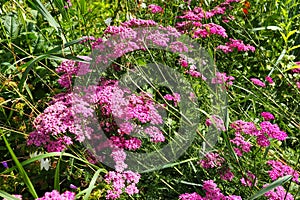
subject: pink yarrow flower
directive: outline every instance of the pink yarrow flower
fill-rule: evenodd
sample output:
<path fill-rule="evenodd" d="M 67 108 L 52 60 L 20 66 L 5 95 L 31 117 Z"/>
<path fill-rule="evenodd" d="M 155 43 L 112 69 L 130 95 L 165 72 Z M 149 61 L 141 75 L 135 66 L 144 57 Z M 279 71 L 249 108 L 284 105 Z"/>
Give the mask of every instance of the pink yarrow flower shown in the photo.
<path fill-rule="evenodd" d="M 208 169 L 210 168 L 221 167 L 222 165 L 225 161 L 225 159 L 221 157 L 218 153 L 214 153 L 210 152 L 211 153 L 207 153 L 203 159 L 198 162 L 198 164 L 200 164 L 203 168 Z"/>
<path fill-rule="evenodd" d="M 280 162 L 281 161 L 270 160 L 266 162 L 268 163 L 266 164 L 271 165 L 272 169 L 269 171 L 268 170 L 269 175 L 272 180 L 275 180 L 279 178 L 287 175 L 291 175 L 293 176 L 292 180 L 297 183 L 299 183 L 299 173 L 291 167 Z"/>
<path fill-rule="evenodd" d="M 75 194 L 74 192 L 66 191 L 64 193 L 60 194 L 58 191 L 54 190 L 50 192 L 46 192 L 44 196 L 40 198 L 35 199 L 38 200 L 50 200 L 54 199 L 65 200 L 75 200 Z"/>
<path fill-rule="evenodd" d="M 148 7 L 148 8 L 153 14 L 158 13 L 163 13 L 164 10 L 159 6 L 154 4 L 150 4 Z"/>
<path fill-rule="evenodd" d="M 266 75 L 265 80 L 271 84 L 275 83 L 274 82 L 273 79 L 269 76 L 267 76 Z"/>
<path fill-rule="evenodd" d="M 257 183 L 256 176 L 254 174 L 249 171 L 247 173 L 247 177 L 244 177 L 240 179 L 241 182 L 243 186 L 245 186 L 252 187 L 254 183 L 255 187 Z"/>
<path fill-rule="evenodd" d="M 275 188 L 270 191 L 266 192 L 264 195 L 266 198 L 267 196 L 269 200 L 294 200 L 294 198 L 291 194 L 286 192 L 286 191 L 283 186 L 279 186 Z M 263 186 L 264 188 L 268 186 L 268 184 L 267 184 Z"/>
<path fill-rule="evenodd" d="M 264 83 L 260 80 L 256 78 L 250 78 L 250 79 L 252 82 L 254 84 L 261 87 L 266 87 L 265 83 Z"/>
<path fill-rule="evenodd" d="M 264 119 L 266 121 L 273 120 L 274 119 L 274 115 L 268 112 L 262 112 L 261 115 Z"/>

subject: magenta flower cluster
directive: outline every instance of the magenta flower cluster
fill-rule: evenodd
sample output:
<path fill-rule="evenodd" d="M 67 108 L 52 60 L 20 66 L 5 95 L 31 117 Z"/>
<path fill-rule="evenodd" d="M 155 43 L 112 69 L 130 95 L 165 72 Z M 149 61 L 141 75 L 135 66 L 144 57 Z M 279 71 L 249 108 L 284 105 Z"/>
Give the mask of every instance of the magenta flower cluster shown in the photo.
<path fill-rule="evenodd" d="M 50 192 L 46 192 L 43 197 L 35 199 L 38 200 L 75 200 L 75 194 L 74 192 L 66 191 L 64 193 L 60 194 L 57 190 L 54 190 Z"/>
<path fill-rule="evenodd" d="M 225 162 L 224 158 L 222 158 L 219 154 L 215 153 L 211 153 L 213 152 L 206 154 L 204 159 L 203 159 L 198 162 L 201 166 L 202 167 L 206 169 L 218 167 L 221 167 L 224 162 Z"/>
<path fill-rule="evenodd" d="M 250 79 L 252 82 L 254 84 L 261 87 L 266 87 L 266 84 L 260 80 L 256 78 L 250 78 Z"/>
<path fill-rule="evenodd" d="M 159 6 L 154 4 L 150 4 L 148 7 L 148 8 L 153 14 L 158 13 L 163 13 L 163 9 Z"/>
<path fill-rule="evenodd" d="M 286 191 L 283 186 L 279 186 L 265 193 L 264 196 L 268 198 L 268 200 L 294 200 L 294 198 L 291 194 L 286 192 Z M 265 185 L 263 186 L 266 187 L 269 185 L 267 184 Z"/>
<path fill-rule="evenodd" d="M 237 40 L 229 38 L 231 39 L 228 40 L 231 40 L 224 45 L 220 45 L 217 47 L 215 48 L 221 50 L 225 53 L 233 52 L 235 49 L 240 52 L 243 51 L 245 52 L 250 51 L 254 52 L 255 51 L 255 47 L 252 46 L 248 44 L 246 46 L 242 40 Z"/>
<path fill-rule="evenodd" d="M 249 170 L 246 175 L 248 175 L 240 179 L 242 185 L 245 186 L 251 187 L 255 185 L 256 187 L 257 181 L 256 177 L 253 173 L 252 174 Z"/>
<path fill-rule="evenodd" d="M 275 119 L 274 115 L 269 112 L 262 112 L 261 115 L 264 119 L 265 121 L 269 121 Z"/>
<path fill-rule="evenodd" d="M 259 130 L 253 122 L 246 122 L 241 120 L 237 120 L 231 124 L 231 126 L 235 131 L 236 136 L 237 138 L 232 140 L 233 143 L 244 148 L 243 152 L 249 152 L 248 149 L 251 145 L 246 142 L 241 142 L 243 141 L 243 137 L 241 137 L 241 133 L 252 136 L 256 137 L 257 144 L 262 147 L 266 147 L 270 145 L 270 141 L 269 138 L 277 139 L 278 140 L 282 141 L 286 139 L 287 138 L 287 134 L 283 131 L 280 130 L 279 126 L 268 121 L 264 121 L 260 123 L 260 127 Z M 267 113 L 263 113 L 262 116 L 266 117 L 265 119 L 269 120 L 273 118 L 270 113 L 266 114 Z M 241 156 L 243 154 L 242 153 L 239 149 L 235 149 L 237 155 Z M 242 147 L 245 145 L 247 147 Z"/>
<path fill-rule="evenodd" d="M 203 182 L 203 190 L 205 190 L 205 197 L 200 196 L 200 195 L 195 192 L 190 194 L 190 193 L 181 194 L 179 197 L 180 200 L 213 200 L 211 199 L 218 200 L 241 200 L 243 199 L 239 196 L 233 195 L 225 196 L 217 186 L 217 184 L 212 180 L 208 180 Z"/>
<path fill-rule="evenodd" d="M 107 192 L 106 199 L 115 199 L 120 198 L 121 194 L 124 192 L 128 194 L 129 195 L 137 194 L 139 191 L 136 185 L 139 181 L 140 177 L 140 174 L 131 171 L 127 171 L 121 172 L 110 171 L 106 176 L 105 174 L 105 182 L 111 185 L 112 189 L 108 190 Z"/>
<path fill-rule="evenodd" d="M 251 146 L 252 146 L 250 142 L 244 140 L 246 139 L 238 132 L 235 133 L 235 138 L 230 140 L 231 143 L 234 144 L 235 144 L 234 150 L 235 152 L 238 156 L 242 156 L 243 154 L 243 152 L 250 152 L 251 148 Z"/>
<path fill-rule="evenodd" d="M 214 169 L 214 168 L 218 169 L 220 177 L 223 180 L 232 181 L 232 180 L 234 177 L 234 175 L 229 168 L 224 165 L 226 160 L 217 153 L 215 153 L 209 152 L 211 153 L 207 153 L 204 158 L 199 161 L 198 164 L 205 169 Z"/>
<path fill-rule="evenodd" d="M 84 100 L 77 96 L 73 94 L 69 93 L 62 94 L 56 95 L 51 103 L 50 101 L 50 106 L 45 109 L 43 113 L 37 116 L 34 121 L 33 125 L 36 130 L 30 133 L 27 142 L 28 145 L 42 146 L 46 148 L 48 152 L 60 152 L 64 150 L 69 145 L 73 144 L 73 140 L 67 133 L 73 134 L 76 140 L 80 142 L 84 141 L 85 138 L 90 138 L 93 131 L 92 129 L 88 127 L 89 122 L 87 121 L 88 117 L 93 117 L 93 110 Z M 81 123 L 88 125 L 84 127 L 79 125 Z"/>
<path fill-rule="evenodd" d="M 164 97 L 165 99 L 169 101 L 173 101 L 175 107 L 176 106 L 177 106 L 180 101 L 180 94 L 176 93 L 172 94 L 166 94 Z"/>
<path fill-rule="evenodd" d="M 287 175 L 291 175 L 293 176 L 292 180 L 297 183 L 299 183 L 299 173 L 291 167 L 282 163 L 283 162 L 273 160 L 269 160 L 268 162 L 267 160 L 267 164 L 271 166 L 272 168 L 268 173 L 271 179 L 274 180 L 278 179 L 279 178 Z"/>
<path fill-rule="evenodd" d="M 213 125 L 217 130 L 222 131 L 226 131 L 226 126 L 225 128 L 224 122 L 219 116 L 213 115 L 212 114 L 211 118 L 207 118 L 205 122 L 205 123 L 207 126 L 211 126 Z"/>

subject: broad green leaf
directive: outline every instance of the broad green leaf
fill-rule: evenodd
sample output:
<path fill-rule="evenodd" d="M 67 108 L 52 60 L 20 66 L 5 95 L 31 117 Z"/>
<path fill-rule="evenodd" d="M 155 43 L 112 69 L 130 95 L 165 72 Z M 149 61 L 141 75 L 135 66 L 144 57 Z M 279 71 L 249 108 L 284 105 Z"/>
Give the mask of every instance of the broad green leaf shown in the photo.
<path fill-rule="evenodd" d="M 1 19 L 3 19 L 4 26 L 7 32 L 9 37 L 12 39 L 16 38 L 19 34 L 20 28 L 21 28 L 21 24 L 18 20 L 18 16 L 17 15 L 13 13 L 9 13 L 9 14 L 5 16 Z"/>

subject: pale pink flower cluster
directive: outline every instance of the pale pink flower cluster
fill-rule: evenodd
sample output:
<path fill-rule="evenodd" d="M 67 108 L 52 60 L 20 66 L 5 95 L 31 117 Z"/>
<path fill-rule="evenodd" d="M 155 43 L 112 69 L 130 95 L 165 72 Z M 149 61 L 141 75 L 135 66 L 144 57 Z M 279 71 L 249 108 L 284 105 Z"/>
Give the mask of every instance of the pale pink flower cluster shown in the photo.
<path fill-rule="evenodd" d="M 225 73 L 217 72 L 216 73 L 216 77 L 212 78 L 211 83 L 214 84 L 227 84 L 225 85 L 230 86 L 234 83 L 232 81 L 236 79 L 232 76 L 226 76 L 228 75 L 224 72 Z"/>
<path fill-rule="evenodd" d="M 225 128 L 224 122 L 219 116 L 213 115 L 212 114 L 211 118 L 207 118 L 205 122 L 206 125 L 208 126 L 212 126 L 212 125 L 220 131 L 226 131 L 226 126 Z"/>
<path fill-rule="evenodd" d="M 127 171 L 121 172 L 110 171 L 106 176 L 105 174 L 105 181 L 106 183 L 111 185 L 112 189 L 107 190 L 106 199 L 119 199 L 124 190 L 128 195 L 130 195 L 137 194 L 139 191 L 136 185 L 139 181 L 140 177 L 140 174 L 131 171 Z"/>

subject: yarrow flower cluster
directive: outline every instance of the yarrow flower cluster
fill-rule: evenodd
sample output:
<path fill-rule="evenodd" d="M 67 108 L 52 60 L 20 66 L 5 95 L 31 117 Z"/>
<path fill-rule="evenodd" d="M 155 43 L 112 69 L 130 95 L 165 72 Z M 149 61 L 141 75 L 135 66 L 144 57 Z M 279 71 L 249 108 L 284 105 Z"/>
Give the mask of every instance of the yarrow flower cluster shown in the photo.
<path fill-rule="evenodd" d="M 235 80 L 235 78 L 231 76 L 227 76 L 227 74 L 226 73 L 216 72 L 216 77 L 212 78 L 211 82 L 213 83 L 211 84 L 227 84 L 225 85 L 230 86 L 234 83 L 231 81 Z"/>
<path fill-rule="evenodd" d="M 269 137 L 270 138 L 276 139 L 282 141 L 286 139 L 287 138 L 287 134 L 283 131 L 281 131 L 277 124 L 273 124 L 268 121 L 264 121 L 260 123 L 260 129 L 256 128 L 255 124 L 251 122 L 245 122 L 241 120 L 234 121 L 231 125 L 232 128 L 235 129 L 236 133 L 239 137 L 240 133 L 242 133 L 256 137 L 257 144 L 263 147 L 266 147 L 270 145 Z M 240 152 L 237 148 L 236 150 L 237 154 L 241 156 L 241 150 Z M 269 119 L 273 117 L 269 115 L 268 115 L 267 119 L 268 118 Z M 235 139 L 231 141 L 237 143 Z M 262 114 L 266 117 L 267 115 L 268 114 Z"/>
<path fill-rule="evenodd" d="M 194 60 L 189 58 L 186 56 L 182 54 L 181 53 L 179 60 L 179 64 L 186 69 L 185 72 L 185 73 L 190 75 L 191 76 L 196 78 L 200 78 L 204 81 L 208 80 L 207 79 L 205 76 L 198 71 Z"/>
<path fill-rule="evenodd" d="M 111 171 L 106 175 L 105 176 L 105 182 L 112 185 L 112 189 L 108 190 L 106 195 L 106 199 L 115 199 L 120 198 L 121 195 L 124 191 L 129 195 L 137 194 L 139 191 L 136 185 L 139 181 L 140 177 L 140 174 L 130 171 L 125 171 L 121 173 L 119 172 Z"/>
<path fill-rule="evenodd" d="M 212 125 L 218 129 L 216 130 L 222 131 L 226 131 L 225 124 L 224 126 L 224 121 L 219 117 L 215 115 L 212 115 L 211 118 L 207 118 L 205 122 L 206 125 L 208 126 L 212 126 Z"/>
<path fill-rule="evenodd" d="M 246 186 L 251 187 L 255 185 L 256 187 L 257 181 L 256 176 L 252 173 L 249 171 L 247 172 L 247 176 L 240 179 L 241 182 L 243 186 Z"/>
<path fill-rule="evenodd" d="M 74 192 L 66 191 L 64 193 L 60 194 L 57 190 L 54 190 L 50 192 L 46 192 L 43 197 L 35 199 L 38 200 L 59 200 L 57 199 L 62 200 L 75 200 L 75 194 Z"/>
<path fill-rule="evenodd" d="M 198 162 L 201 166 L 202 167 L 206 169 L 213 168 L 221 167 L 222 165 L 225 161 L 225 159 L 221 157 L 218 153 L 207 153 L 203 159 Z"/>
<path fill-rule="evenodd" d="M 265 121 L 269 121 L 275 119 L 274 115 L 268 112 L 262 112 L 261 115 L 264 119 Z"/>
<path fill-rule="evenodd" d="M 260 80 L 256 78 L 250 78 L 250 79 L 252 82 L 254 84 L 261 87 L 266 87 L 266 84 L 264 83 Z"/>
<path fill-rule="evenodd" d="M 174 106 L 177 106 L 180 101 L 180 94 L 176 93 L 175 92 L 172 96 L 171 94 L 166 94 L 164 97 L 165 99 L 169 101 L 173 101 L 174 102 Z"/>
<path fill-rule="evenodd" d="M 81 76 L 86 74 L 91 71 L 90 70 L 89 67 L 89 63 L 80 62 L 76 62 L 71 60 L 65 60 L 67 61 L 63 61 L 61 64 L 56 70 L 57 73 L 63 73 L 58 80 L 58 83 L 63 87 L 69 89 L 71 86 L 72 80 L 72 76 L 75 75 Z M 84 60 L 87 62 L 91 60 L 91 58 L 87 56 L 79 56 L 77 57 Z"/>
<path fill-rule="evenodd" d="M 272 169 L 269 171 L 268 172 L 269 175 L 272 180 L 275 180 L 279 178 L 287 175 L 291 175 L 293 176 L 292 180 L 297 183 L 299 183 L 299 173 L 291 167 L 280 162 L 281 161 L 270 160 L 266 162 L 268 163 L 266 164 L 271 165 Z"/>
<path fill-rule="evenodd" d="M 163 13 L 163 9 L 159 6 L 154 4 L 150 4 L 148 7 L 148 8 L 153 14 L 158 13 Z"/>
<path fill-rule="evenodd" d="M 266 76 L 265 79 L 269 84 L 274 84 L 274 83 L 273 79 L 269 76 Z"/>
<path fill-rule="evenodd" d="M 231 40 L 224 45 L 220 45 L 217 47 L 215 48 L 221 50 L 225 53 L 233 52 L 234 50 L 235 49 L 240 52 L 243 51 L 245 52 L 250 51 L 254 52 L 255 51 L 255 47 L 252 46 L 248 44 L 246 46 L 242 40 L 237 40 L 230 38 L 228 39 Z"/>
<path fill-rule="evenodd" d="M 219 172 L 220 178 L 223 180 L 231 181 L 234 177 L 234 175 L 229 168 L 224 165 L 226 160 L 217 153 L 215 153 L 209 152 L 211 153 L 207 153 L 204 158 L 199 161 L 198 164 L 205 169 L 210 169 L 217 168 Z"/>
<path fill-rule="evenodd" d="M 45 109 L 43 113 L 36 117 L 34 121 L 34 127 L 36 130 L 30 133 L 27 142 L 28 145 L 42 146 L 46 148 L 48 152 L 60 152 L 64 150 L 69 145 L 73 144 L 73 141 L 71 137 L 67 136 L 67 132 L 72 133 L 75 137 L 77 141 L 82 142 L 86 138 L 90 138 L 93 131 L 92 129 L 88 127 L 89 122 L 87 121 L 88 117 L 93 117 L 93 109 L 89 107 L 89 105 L 79 97 L 75 95 L 69 93 L 63 94 L 63 93 L 56 96 L 52 102 L 50 102 L 50 106 Z M 84 127 L 80 126 L 79 124 L 85 124 L 88 126 Z"/>
<path fill-rule="evenodd" d="M 291 194 L 286 192 L 286 191 L 283 186 L 279 186 L 265 193 L 264 196 L 268 198 L 268 200 L 294 200 L 294 198 Z M 267 184 L 265 185 L 263 186 L 266 187 L 269 185 Z"/>
<path fill-rule="evenodd" d="M 190 193 L 181 194 L 179 197 L 180 200 L 210 200 L 214 199 L 219 200 L 241 200 L 243 199 L 239 196 L 233 195 L 225 196 L 217 186 L 217 184 L 212 180 L 208 180 L 203 182 L 203 190 L 205 190 L 205 197 L 200 196 L 200 195 L 195 192 L 190 194 Z"/>
<path fill-rule="evenodd" d="M 234 148 L 235 153 L 239 156 L 242 156 L 243 154 L 243 152 L 250 152 L 251 148 L 251 146 L 252 146 L 250 142 L 245 141 L 244 137 L 238 132 L 235 133 L 235 138 L 230 140 L 231 143 L 236 145 L 237 147 Z"/>
<path fill-rule="evenodd" d="M 227 38 L 228 36 L 225 29 L 221 26 L 214 23 L 210 23 L 208 24 L 203 24 L 201 27 L 201 28 L 196 29 L 193 33 L 193 38 L 198 38 L 200 37 L 205 38 L 210 36 L 211 35 L 219 35 L 224 38 Z"/>

